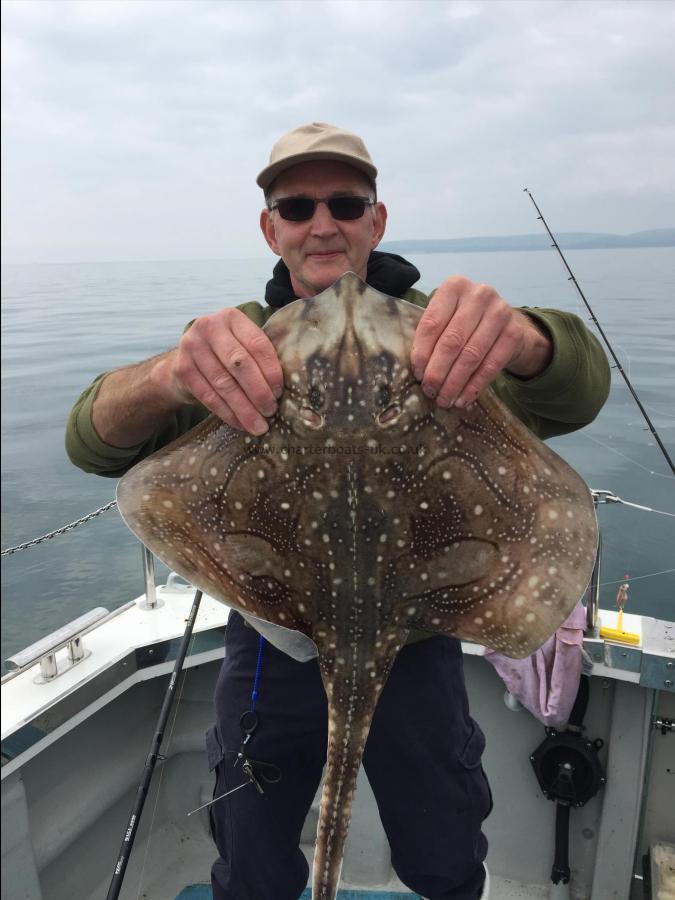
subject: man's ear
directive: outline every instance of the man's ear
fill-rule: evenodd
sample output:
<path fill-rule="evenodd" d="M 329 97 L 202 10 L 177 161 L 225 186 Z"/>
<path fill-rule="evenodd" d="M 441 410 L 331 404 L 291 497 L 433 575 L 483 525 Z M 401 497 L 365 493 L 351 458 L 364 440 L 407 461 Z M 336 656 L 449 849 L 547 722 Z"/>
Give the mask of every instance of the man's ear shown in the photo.
<path fill-rule="evenodd" d="M 276 255 L 281 255 L 276 237 L 276 231 L 273 217 L 271 211 L 265 208 L 261 211 L 260 218 L 260 227 L 264 237 L 268 245 Z"/>
<path fill-rule="evenodd" d="M 384 203 L 378 201 L 374 207 L 374 227 L 371 242 L 371 250 L 378 246 L 385 232 L 387 217 L 387 211 Z"/>

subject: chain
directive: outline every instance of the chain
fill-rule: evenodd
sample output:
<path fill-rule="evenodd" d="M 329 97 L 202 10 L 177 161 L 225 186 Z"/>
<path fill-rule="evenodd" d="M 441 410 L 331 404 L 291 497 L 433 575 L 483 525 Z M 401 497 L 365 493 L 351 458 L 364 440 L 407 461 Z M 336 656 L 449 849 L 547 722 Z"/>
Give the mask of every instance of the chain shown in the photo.
<path fill-rule="evenodd" d="M 87 522 L 117 505 L 115 499 L 102 507 L 86 515 L 75 521 L 60 528 L 29 541 L 13 547 L 7 548 L 1 551 L 0 556 L 3 557 L 28 548 L 32 546 L 40 544 L 60 535 L 70 531 L 82 524 Z"/>

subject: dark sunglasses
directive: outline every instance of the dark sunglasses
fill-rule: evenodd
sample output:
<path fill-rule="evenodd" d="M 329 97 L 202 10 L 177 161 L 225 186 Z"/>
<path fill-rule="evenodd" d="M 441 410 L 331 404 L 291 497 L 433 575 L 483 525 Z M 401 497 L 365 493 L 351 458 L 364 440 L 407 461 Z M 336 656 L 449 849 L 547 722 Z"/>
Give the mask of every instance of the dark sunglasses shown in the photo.
<path fill-rule="evenodd" d="M 338 196 L 327 198 L 313 198 L 301 196 L 291 196 L 272 201 L 267 205 L 270 210 L 278 210 L 281 217 L 285 220 L 297 222 L 308 221 L 314 216 L 318 203 L 325 203 L 334 219 L 340 221 L 349 221 L 358 219 L 363 216 L 366 206 L 373 206 L 376 202 L 366 197 L 356 196 Z"/>

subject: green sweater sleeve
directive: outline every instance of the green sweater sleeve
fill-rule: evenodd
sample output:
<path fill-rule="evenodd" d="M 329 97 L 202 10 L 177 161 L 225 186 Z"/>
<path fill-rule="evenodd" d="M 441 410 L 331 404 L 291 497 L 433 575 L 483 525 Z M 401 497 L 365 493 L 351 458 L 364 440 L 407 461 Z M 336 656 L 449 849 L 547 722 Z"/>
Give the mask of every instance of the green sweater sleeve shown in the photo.
<path fill-rule="evenodd" d="M 606 401 L 609 392 L 611 376 L 609 365 L 601 345 L 576 315 L 551 309 L 523 308 L 524 312 L 549 334 L 553 342 L 553 358 L 548 367 L 536 377 L 526 380 L 503 372 L 493 383 L 494 392 L 533 432 L 543 439 L 568 433 L 581 428 L 593 421 Z"/>
<path fill-rule="evenodd" d="M 139 461 L 194 427 L 208 415 L 208 410 L 200 404 L 183 407 L 145 441 L 131 448 L 119 448 L 102 441 L 92 424 L 92 408 L 105 373 L 101 373 L 79 397 L 69 415 L 65 439 L 66 451 L 72 463 L 86 472 L 111 477 L 119 477 Z"/>
<path fill-rule="evenodd" d="M 537 308 L 523 310 L 551 335 L 554 346 L 553 359 L 545 371 L 534 378 L 527 380 L 503 373 L 492 385 L 500 399 L 541 439 L 563 434 L 582 427 L 592 421 L 604 404 L 609 389 L 610 371 L 602 348 L 577 316 L 557 311 Z M 66 433 L 66 450 L 71 461 L 86 472 L 112 477 L 119 477 L 135 464 L 198 424 L 209 414 L 201 404 L 183 407 L 145 441 L 131 448 L 117 448 L 101 440 L 92 423 L 92 408 L 105 372 L 97 377 L 78 399 L 70 413 Z M 254 301 L 238 306 L 259 328 L 263 326 L 275 310 Z M 427 305 L 428 297 L 421 292 L 411 288 L 402 298 L 422 308 Z"/>

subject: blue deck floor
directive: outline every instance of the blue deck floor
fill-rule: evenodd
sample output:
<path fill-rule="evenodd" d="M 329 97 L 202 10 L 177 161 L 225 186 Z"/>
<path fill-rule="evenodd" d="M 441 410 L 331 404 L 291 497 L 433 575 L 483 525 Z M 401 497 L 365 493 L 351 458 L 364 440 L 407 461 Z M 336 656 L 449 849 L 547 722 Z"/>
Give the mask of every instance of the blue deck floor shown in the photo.
<path fill-rule="evenodd" d="M 414 895 L 407 893 L 384 891 L 342 890 L 338 892 L 337 900 L 405 900 L 410 900 Z M 212 900 L 211 887 L 206 884 L 196 884 L 184 888 L 175 900 Z M 306 889 L 299 900 L 311 900 L 311 889 Z"/>

